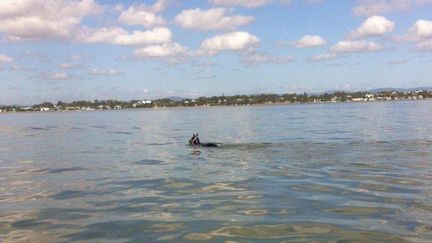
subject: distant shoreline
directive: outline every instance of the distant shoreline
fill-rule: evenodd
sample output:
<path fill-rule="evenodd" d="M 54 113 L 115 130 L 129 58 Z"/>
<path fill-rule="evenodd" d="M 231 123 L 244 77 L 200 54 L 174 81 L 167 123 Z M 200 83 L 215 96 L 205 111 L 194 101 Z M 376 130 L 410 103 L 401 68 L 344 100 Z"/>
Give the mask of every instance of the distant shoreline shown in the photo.
<path fill-rule="evenodd" d="M 307 93 L 299 94 L 294 93 L 288 94 L 267 94 L 220 96 L 189 98 L 174 97 L 152 100 L 142 99 L 144 100 L 132 100 L 128 101 L 116 100 L 100 100 L 88 101 L 84 100 L 68 102 L 59 101 L 55 104 L 48 101 L 30 106 L 17 106 L 19 105 L 0 106 L 0 112 L 34 112 L 77 111 L 112 110 L 135 109 L 152 109 L 178 107 L 206 107 L 245 106 L 282 105 L 303 104 L 347 103 L 361 103 L 368 102 L 417 100 L 432 99 L 432 90 L 422 89 L 411 91 L 405 91 L 383 90 L 375 93 L 367 92 L 352 92 L 336 91 L 333 93 L 326 93 L 318 95 L 314 94 L 308 95 Z"/>
<path fill-rule="evenodd" d="M 208 106 L 204 105 L 200 106 L 182 106 L 162 107 L 132 108 L 112 109 L 108 109 L 76 110 L 63 110 L 41 111 L 6 111 L 0 112 L 0 114 L 32 113 L 59 113 L 92 112 L 122 111 L 141 110 L 154 110 L 177 109 L 191 109 L 220 108 L 243 107 L 255 107 L 278 106 L 285 106 L 308 105 L 320 105 L 353 104 L 361 104 L 384 103 L 409 102 L 415 102 L 428 101 L 432 100 L 432 98 L 426 98 L 422 99 L 413 99 L 391 100 L 386 100 L 364 101 L 355 101 L 333 102 L 315 102 L 293 103 L 287 103 L 283 102 L 275 103 L 250 104 L 246 105 L 228 105 Z"/>

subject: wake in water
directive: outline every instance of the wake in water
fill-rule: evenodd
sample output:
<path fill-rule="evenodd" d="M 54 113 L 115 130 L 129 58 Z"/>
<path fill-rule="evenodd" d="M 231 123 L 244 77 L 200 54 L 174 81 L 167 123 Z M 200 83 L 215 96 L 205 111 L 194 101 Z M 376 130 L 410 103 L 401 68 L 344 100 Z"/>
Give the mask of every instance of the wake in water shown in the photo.
<path fill-rule="evenodd" d="M 415 146 L 432 146 L 432 140 L 417 139 L 419 140 L 393 140 L 385 141 L 381 140 L 373 141 L 355 140 L 342 142 L 344 141 L 334 142 L 336 141 L 326 143 L 324 142 L 302 141 L 281 142 L 275 143 L 270 142 L 252 143 L 222 143 L 218 142 L 214 143 L 207 143 L 199 144 L 203 147 L 214 147 L 212 146 L 202 146 L 208 144 L 214 144 L 216 148 L 223 149 L 256 149 L 276 147 L 288 147 L 311 146 L 320 146 L 318 145 L 327 146 L 373 146 L 400 146 L 402 147 L 406 145 Z M 192 144 L 188 144 L 189 146 Z"/>

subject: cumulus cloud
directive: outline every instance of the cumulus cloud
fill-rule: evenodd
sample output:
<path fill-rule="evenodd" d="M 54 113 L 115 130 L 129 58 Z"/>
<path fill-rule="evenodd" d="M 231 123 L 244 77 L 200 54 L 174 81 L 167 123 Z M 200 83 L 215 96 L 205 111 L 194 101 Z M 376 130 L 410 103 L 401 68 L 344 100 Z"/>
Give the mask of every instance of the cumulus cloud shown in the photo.
<path fill-rule="evenodd" d="M 319 62 L 337 58 L 341 55 L 344 54 L 352 53 L 367 52 L 374 52 L 383 50 L 384 48 L 383 46 L 379 44 L 372 41 L 339 41 L 339 42 L 332 46 L 328 52 L 314 56 L 310 57 L 308 61 L 315 62 Z"/>
<path fill-rule="evenodd" d="M 146 58 L 170 58 L 179 56 L 186 53 L 187 49 L 184 47 L 177 43 L 165 43 L 167 44 L 157 45 L 151 45 L 139 48 L 135 50 L 134 55 L 139 58 L 145 59 Z"/>
<path fill-rule="evenodd" d="M 119 70 L 111 69 L 107 69 L 93 68 L 89 73 L 90 75 L 95 76 L 116 76 L 123 75 L 123 72 L 117 71 Z"/>
<path fill-rule="evenodd" d="M 416 7 L 432 3 L 432 0 L 358 0 L 359 4 L 354 7 L 353 12 L 355 15 L 364 15 L 369 16 L 391 12 L 400 11 L 407 11 L 411 10 Z"/>
<path fill-rule="evenodd" d="M 171 42 L 172 35 L 171 31 L 167 28 L 163 27 L 154 28 L 153 30 L 143 31 L 134 31 L 130 34 L 124 29 L 120 27 L 111 27 L 112 28 L 89 29 L 91 28 L 82 29 L 80 33 L 78 34 L 76 39 L 78 42 L 89 43 L 106 43 L 118 45 L 145 45 L 162 44 Z"/>
<path fill-rule="evenodd" d="M 0 32 L 4 33 L 7 38 L 11 40 L 27 40 L 50 39 L 65 39 L 70 38 L 81 23 L 84 18 L 88 16 L 100 13 L 102 8 L 93 0 L 53 0 L 49 1 L 35 0 L 23 0 L 19 1 L 13 0 L 2 0 L 0 3 Z"/>
<path fill-rule="evenodd" d="M 156 9 L 154 7 L 150 8 L 142 4 L 140 5 L 134 5 L 130 6 L 127 10 L 122 11 L 119 17 L 119 21 L 126 24 L 133 25 L 141 25 L 147 28 L 150 28 L 164 25 L 166 21 L 163 17 L 157 14 L 158 11 L 161 11 L 162 6 Z M 158 1 L 161 2 L 163 1 Z"/>
<path fill-rule="evenodd" d="M 151 12 L 158 13 L 162 12 L 163 11 L 169 6 L 171 1 L 169 0 L 158 0 L 151 6 L 145 7 L 145 5 L 141 5 L 142 7 L 144 6 L 144 10 Z"/>
<path fill-rule="evenodd" d="M 14 61 L 15 60 L 11 57 L 4 54 L 0 54 L 0 63 L 9 63 Z"/>
<path fill-rule="evenodd" d="M 432 49 L 431 47 L 432 39 L 432 21 L 420 19 L 408 30 L 406 34 L 398 36 L 394 36 L 392 39 L 395 41 L 402 42 L 410 42 L 414 43 L 414 50 L 419 51 L 428 51 Z"/>
<path fill-rule="evenodd" d="M 370 52 L 379 51 L 383 49 L 381 45 L 371 41 L 339 41 L 336 45 L 332 46 L 330 50 L 333 53 L 345 53 L 364 52 Z"/>
<path fill-rule="evenodd" d="M 102 28 L 97 29 L 87 28 L 82 28 L 79 32 L 76 37 L 76 41 L 86 43 L 113 43 L 116 37 L 119 36 L 123 35 L 127 35 L 127 31 L 120 27 L 104 27 Z"/>
<path fill-rule="evenodd" d="M 214 8 L 207 10 L 202 10 L 199 8 L 195 8 L 197 9 L 183 10 L 180 14 L 176 16 L 175 21 L 178 25 L 182 27 L 187 29 L 199 31 L 220 30 L 233 30 L 241 26 L 247 25 L 253 22 L 255 18 L 251 16 L 243 16 L 239 15 L 231 16 L 227 16 L 226 10 L 223 8 Z"/>
<path fill-rule="evenodd" d="M 148 31 L 135 31 L 134 30 L 132 34 L 126 34 L 120 35 L 115 38 L 113 42 L 114 44 L 123 45 L 139 45 L 160 44 L 167 43 L 171 42 L 172 36 L 170 29 L 161 27 L 163 28 L 156 28 L 152 30 Z"/>
<path fill-rule="evenodd" d="M 348 38 L 352 40 L 366 38 L 368 37 L 372 37 L 381 36 L 394 30 L 395 24 L 391 21 L 381 16 L 372 16 L 367 19 L 362 23 L 360 27 L 353 31 L 349 34 Z"/>
<path fill-rule="evenodd" d="M 219 35 L 213 37 L 205 40 L 201 43 L 201 50 L 202 54 L 213 55 L 223 51 L 230 51 L 245 52 L 254 50 L 259 44 L 260 40 L 255 36 L 246 32 L 234 32 L 230 33 Z"/>
<path fill-rule="evenodd" d="M 424 20 L 418 20 L 410 29 L 408 32 L 406 40 L 413 41 L 415 42 L 415 50 L 420 51 L 432 51 L 432 21 Z"/>
<path fill-rule="evenodd" d="M 297 48 L 310 48 L 322 46 L 326 44 L 327 43 L 326 40 L 321 37 L 317 35 L 306 35 L 304 36 L 298 40 L 292 43 L 293 46 Z"/>
<path fill-rule="evenodd" d="M 424 20 L 418 20 L 410 30 L 411 33 L 420 38 L 428 38 L 432 37 L 432 21 Z"/>
<path fill-rule="evenodd" d="M 153 58 L 164 59 L 172 62 L 174 58 L 180 59 L 179 58 L 187 54 L 187 49 L 181 45 L 172 41 L 172 32 L 167 28 L 163 27 L 159 27 L 146 31 L 134 31 L 130 33 L 124 29 L 119 27 L 114 27 L 110 28 L 88 29 L 79 34 L 77 40 L 84 43 L 105 43 L 115 45 L 132 45 L 137 46 L 133 54 L 134 57 L 140 59 L 148 59 Z"/>
<path fill-rule="evenodd" d="M 394 30 L 395 24 L 389 20 L 384 17 L 375 15 L 366 19 L 358 28 L 350 32 L 346 40 L 340 41 L 333 45 L 328 52 L 321 54 L 315 56 L 309 57 L 309 61 L 314 62 L 318 62 L 337 58 L 338 57 L 343 54 L 351 53 L 366 52 L 374 52 L 383 50 L 384 48 L 382 45 L 372 41 L 368 41 L 364 40 L 365 38 L 382 36 Z"/>
<path fill-rule="evenodd" d="M 271 3 L 271 0 L 209 0 L 210 3 L 218 5 L 227 6 L 240 6 L 249 8 L 253 8 L 260 7 L 267 4 Z"/>

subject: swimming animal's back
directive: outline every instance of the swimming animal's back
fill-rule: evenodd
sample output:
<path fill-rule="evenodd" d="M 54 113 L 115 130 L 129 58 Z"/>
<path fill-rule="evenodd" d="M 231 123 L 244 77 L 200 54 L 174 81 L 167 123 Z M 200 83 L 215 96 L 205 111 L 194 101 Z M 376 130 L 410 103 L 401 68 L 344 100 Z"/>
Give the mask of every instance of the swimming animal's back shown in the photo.
<path fill-rule="evenodd" d="M 201 146 L 206 147 L 218 147 L 218 145 L 214 143 L 202 143 Z"/>
<path fill-rule="evenodd" d="M 199 144 L 190 144 L 190 146 L 194 146 L 207 147 L 220 147 L 215 143 L 201 143 Z"/>

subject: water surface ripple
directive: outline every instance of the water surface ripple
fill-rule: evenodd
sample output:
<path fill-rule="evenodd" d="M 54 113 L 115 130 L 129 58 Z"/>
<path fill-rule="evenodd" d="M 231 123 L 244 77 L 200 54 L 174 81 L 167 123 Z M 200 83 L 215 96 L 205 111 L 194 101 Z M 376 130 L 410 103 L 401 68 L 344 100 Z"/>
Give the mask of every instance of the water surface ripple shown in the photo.
<path fill-rule="evenodd" d="M 190 241 L 285 242 L 289 241 L 376 242 L 431 242 L 432 235 L 432 101 L 408 102 L 209 108 L 111 111 L 107 112 L 81 112 L 9 114 L 0 114 L 0 242 L 58 242 L 66 241 L 143 242 L 164 241 L 185 242 Z M 186 145 L 188 137 L 194 132 L 199 132 L 202 142 L 221 143 L 219 148 L 192 148 Z"/>

